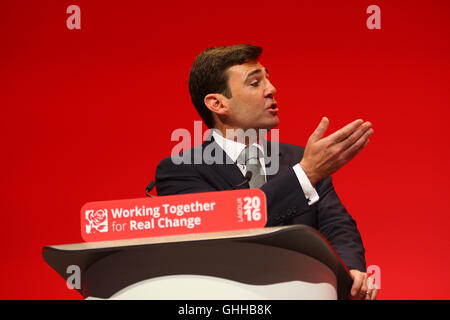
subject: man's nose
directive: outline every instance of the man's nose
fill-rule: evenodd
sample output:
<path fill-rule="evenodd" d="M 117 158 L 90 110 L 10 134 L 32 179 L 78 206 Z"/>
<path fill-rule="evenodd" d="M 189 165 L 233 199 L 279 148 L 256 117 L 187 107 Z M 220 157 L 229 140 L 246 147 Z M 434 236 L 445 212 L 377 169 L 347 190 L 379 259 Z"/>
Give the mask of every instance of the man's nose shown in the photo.
<path fill-rule="evenodd" d="M 272 97 L 276 94 L 277 90 L 276 89 L 268 79 L 266 79 L 267 82 L 265 90 L 265 97 Z"/>

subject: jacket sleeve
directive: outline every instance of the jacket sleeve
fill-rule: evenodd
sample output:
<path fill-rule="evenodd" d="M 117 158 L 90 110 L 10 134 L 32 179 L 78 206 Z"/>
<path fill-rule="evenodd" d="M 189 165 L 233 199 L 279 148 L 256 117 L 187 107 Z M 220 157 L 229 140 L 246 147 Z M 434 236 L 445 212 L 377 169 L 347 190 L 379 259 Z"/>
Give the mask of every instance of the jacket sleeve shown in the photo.
<path fill-rule="evenodd" d="M 365 251 L 360 233 L 358 229 L 355 221 L 341 202 L 336 192 L 332 183 L 332 178 L 328 177 L 320 182 L 316 186 L 320 199 L 317 205 L 318 231 L 325 236 L 348 269 L 357 269 L 363 272 L 367 271 L 366 270 Z"/>
<path fill-rule="evenodd" d="M 261 189 L 266 195 L 268 214 L 267 226 L 273 226 L 281 223 L 287 217 L 293 217 L 297 215 L 301 215 L 303 212 L 308 211 L 310 207 L 298 181 L 298 179 L 293 169 L 290 170 L 279 175 L 262 186 Z"/>

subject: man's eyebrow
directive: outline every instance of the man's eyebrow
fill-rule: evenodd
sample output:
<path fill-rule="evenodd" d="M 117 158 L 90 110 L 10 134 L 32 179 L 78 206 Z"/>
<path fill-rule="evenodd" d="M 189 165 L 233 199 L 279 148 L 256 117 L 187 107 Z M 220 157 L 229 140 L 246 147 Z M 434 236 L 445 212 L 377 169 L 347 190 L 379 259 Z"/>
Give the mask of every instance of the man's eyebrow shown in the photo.
<path fill-rule="evenodd" d="M 244 81 L 245 82 L 247 82 L 250 77 L 256 74 L 258 74 L 262 72 L 261 69 L 256 69 L 252 71 L 246 76 L 246 77 Z M 268 74 L 269 74 L 268 70 L 269 69 L 265 68 L 264 69 L 267 75 Z"/>

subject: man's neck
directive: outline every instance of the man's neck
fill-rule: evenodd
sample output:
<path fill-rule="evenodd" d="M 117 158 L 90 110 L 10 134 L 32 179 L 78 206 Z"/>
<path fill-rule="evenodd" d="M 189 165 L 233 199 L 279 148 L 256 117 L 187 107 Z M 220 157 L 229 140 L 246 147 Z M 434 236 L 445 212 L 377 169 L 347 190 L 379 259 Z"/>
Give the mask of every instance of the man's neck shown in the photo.
<path fill-rule="evenodd" d="M 259 145 L 261 141 L 270 130 L 265 129 L 259 130 L 253 128 L 245 130 L 240 128 L 236 128 L 225 126 L 220 127 L 215 127 L 214 130 L 222 135 L 226 139 L 242 143 L 248 146 L 255 143 Z"/>

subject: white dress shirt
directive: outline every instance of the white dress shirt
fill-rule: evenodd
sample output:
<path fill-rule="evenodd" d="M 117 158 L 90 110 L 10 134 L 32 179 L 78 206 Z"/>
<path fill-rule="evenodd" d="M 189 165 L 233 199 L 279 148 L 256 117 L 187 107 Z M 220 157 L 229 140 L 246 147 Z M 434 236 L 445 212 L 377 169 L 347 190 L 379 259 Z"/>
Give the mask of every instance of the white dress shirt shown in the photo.
<path fill-rule="evenodd" d="M 236 163 L 237 160 L 241 152 L 245 149 L 246 145 L 229 139 L 224 138 L 218 130 L 212 129 L 212 134 L 216 142 L 225 152 L 230 158 L 238 167 L 243 175 L 244 177 L 246 172 L 246 167 L 244 164 Z M 319 200 L 319 196 L 298 162 L 293 168 L 305 196 L 308 200 L 308 204 L 311 205 L 315 203 Z M 259 159 L 264 175 L 265 181 L 267 182 L 265 163 L 264 157 L 260 157 Z M 259 144 L 254 143 L 259 149 L 264 156 L 264 148 Z"/>

